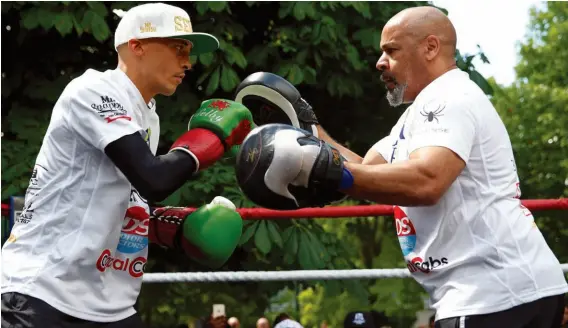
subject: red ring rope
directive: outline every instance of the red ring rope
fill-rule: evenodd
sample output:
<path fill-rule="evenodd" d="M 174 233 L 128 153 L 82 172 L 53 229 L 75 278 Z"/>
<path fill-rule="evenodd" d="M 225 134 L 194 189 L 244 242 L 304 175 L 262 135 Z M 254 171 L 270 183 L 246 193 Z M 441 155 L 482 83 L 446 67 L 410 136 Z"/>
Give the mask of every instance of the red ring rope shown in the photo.
<path fill-rule="evenodd" d="M 382 215 L 393 215 L 393 208 L 389 205 L 360 205 L 356 206 L 332 206 L 321 208 L 306 208 L 297 210 L 283 211 L 272 210 L 261 208 L 239 208 L 238 211 L 244 219 L 278 219 L 301 218 L 328 218 L 351 217 L 377 216 Z M 553 210 L 568 210 L 568 198 L 562 198 L 558 199 L 532 199 L 522 200 L 522 204 L 532 211 Z M 10 208 L 10 204 L 2 204 L 2 215 L 8 215 Z M 189 208 L 193 211 L 196 208 Z"/>

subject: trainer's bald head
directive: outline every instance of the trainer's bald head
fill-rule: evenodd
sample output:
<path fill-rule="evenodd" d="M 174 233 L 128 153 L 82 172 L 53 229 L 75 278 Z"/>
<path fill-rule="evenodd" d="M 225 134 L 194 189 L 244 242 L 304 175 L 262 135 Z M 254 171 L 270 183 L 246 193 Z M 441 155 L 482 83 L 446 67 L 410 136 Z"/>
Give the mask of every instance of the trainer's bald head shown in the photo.
<path fill-rule="evenodd" d="M 383 52 L 377 63 L 377 69 L 382 72 L 382 78 L 386 83 L 387 91 L 387 98 L 392 106 L 397 106 L 403 103 L 412 102 L 421 91 L 425 87 L 434 80 L 448 71 L 456 67 L 455 59 L 456 41 L 456 33 L 452 23 L 444 13 L 435 7 L 411 7 L 401 11 L 391 18 L 384 27 L 381 34 L 381 48 Z"/>
<path fill-rule="evenodd" d="M 444 55 L 454 56 L 455 54 L 457 39 L 455 28 L 447 16 L 440 10 L 434 7 L 425 6 L 410 8 L 403 10 L 391 18 L 384 27 L 396 28 L 413 39 L 418 42 L 429 36 L 436 36 L 440 41 L 444 51 Z"/>

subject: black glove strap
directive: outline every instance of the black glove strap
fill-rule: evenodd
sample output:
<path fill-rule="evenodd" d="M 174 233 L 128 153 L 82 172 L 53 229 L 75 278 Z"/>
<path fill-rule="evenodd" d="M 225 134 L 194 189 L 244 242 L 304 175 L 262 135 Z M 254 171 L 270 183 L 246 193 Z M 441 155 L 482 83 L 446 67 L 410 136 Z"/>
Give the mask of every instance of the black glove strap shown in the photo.
<path fill-rule="evenodd" d="M 329 205 L 328 204 L 345 198 L 344 194 L 338 191 L 343 175 L 343 171 L 344 167 L 343 163 L 345 160 L 337 150 L 328 144 L 320 140 L 321 151 L 314 165 L 308 188 L 313 198 L 314 205 L 321 206 Z"/>
<path fill-rule="evenodd" d="M 303 98 L 299 98 L 297 102 L 293 105 L 297 113 L 298 119 L 301 123 L 305 123 L 308 127 L 312 125 L 318 125 L 319 123 L 317 118 L 312 108 Z M 307 130 L 311 133 L 311 128 Z M 305 126 L 301 128 L 306 129 Z"/>

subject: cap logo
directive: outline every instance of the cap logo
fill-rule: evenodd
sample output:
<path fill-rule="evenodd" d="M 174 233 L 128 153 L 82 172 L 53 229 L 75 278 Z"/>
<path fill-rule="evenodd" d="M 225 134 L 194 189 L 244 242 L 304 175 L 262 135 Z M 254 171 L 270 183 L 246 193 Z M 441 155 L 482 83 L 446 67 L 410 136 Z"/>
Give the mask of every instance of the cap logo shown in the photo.
<path fill-rule="evenodd" d="M 156 32 L 156 27 L 151 24 L 153 23 L 149 22 L 145 22 L 141 27 L 140 25 L 140 31 L 141 33 Z"/>
<path fill-rule="evenodd" d="M 193 33 L 191 24 L 190 19 L 186 18 L 182 16 L 175 16 L 174 18 L 175 30 L 176 32 L 180 32 Z"/>
<path fill-rule="evenodd" d="M 362 313 L 356 313 L 353 322 L 354 324 L 361 325 L 365 323 L 365 321 L 364 317 Z"/>

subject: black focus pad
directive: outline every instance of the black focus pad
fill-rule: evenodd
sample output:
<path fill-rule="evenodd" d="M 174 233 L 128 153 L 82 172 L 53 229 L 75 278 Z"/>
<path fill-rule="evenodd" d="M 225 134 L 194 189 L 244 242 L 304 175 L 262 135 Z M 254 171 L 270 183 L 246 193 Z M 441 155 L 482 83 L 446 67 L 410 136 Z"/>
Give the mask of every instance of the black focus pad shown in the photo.
<path fill-rule="evenodd" d="M 278 124 L 266 125 L 262 128 L 256 128 L 245 138 L 238 152 L 236 162 L 236 175 L 238 184 L 245 195 L 256 204 L 266 208 L 286 210 L 298 208 L 294 200 L 285 197 L 275 193 L 266 186 L 265 181 L 265 175 L 272 162 L 274 155 L 274 148 L 272 145 L 276 131 L 280 128 Z"/>
<path fill-rule="evenodd" d="M 245 195 L 257 205 L 267 208 L 281 210 L 289 210 L 307 207 L 323 206 L 344 198 L 343 194 L 337 191 L 340 183 L 343 169 L 343 160 L 339 152 L 321 140 L 311 135 L 307 131 L 284 124 L 269 124 L 254 129 L 244 140 L 237 155 L 236 175 L 239 186 Z M 268 169 L 275 170 L 277 166 L 272 163 L 274 159 L 276 134 L 283 130 L 291 130 L 295 133 L 291 137 L 298 147 L 309 146 L 315 146 L 318 152 L 306 186 L 297 186 L 290 184 L 282 186 L 279 190 L 286 189 L 292 196 L 287 198 L 283 192 L 277 193 L 266 185 L 274 185 L 273 175 L 267 175 Z M 285 172 L 276 170 L 271 172 Z"/>
<path fill-rule="evenodd" d="M 258 72 L 252 74 L 240 83 L 236 90 L 235 97 L 235 101 L 243 104 L 251 111 L 254 121 L 257 125 L 261 125 L 278 123 L 292 125 L 303 129 L 311 133 L 312 131 L 311 125 L 315 124 L 319 124 L 315 115 L 311 107 L 301 96 L 298 90 L 287 80 L 275 74 L 266 72 Z"/>
<path fill-rule="evenodd" d="M 243 89 L 249 86 L 254 85 L 262 85 L 276 91 L 286 98 L 289 102 L 293 104 L 298 101 L 301 97 L 299 92 L 290 82 L 278 75 L 272 73 L 266 72 L 257 72 L 250 75 L 242 81 L 236 90 L 236 94 L 235 99 L 238 102 L 239 95 Z"/>

